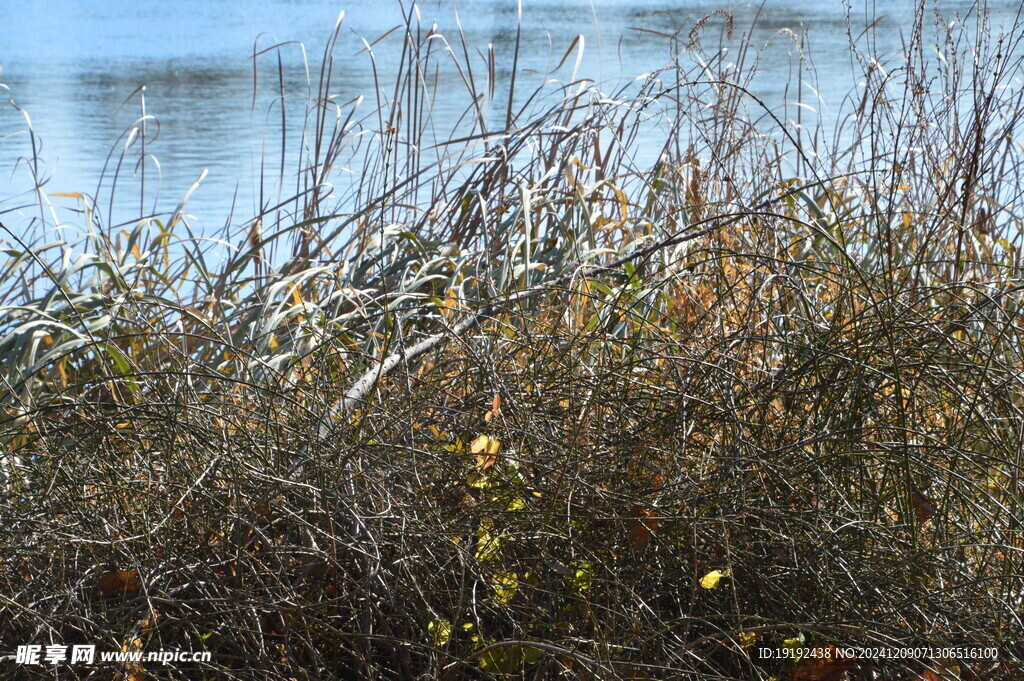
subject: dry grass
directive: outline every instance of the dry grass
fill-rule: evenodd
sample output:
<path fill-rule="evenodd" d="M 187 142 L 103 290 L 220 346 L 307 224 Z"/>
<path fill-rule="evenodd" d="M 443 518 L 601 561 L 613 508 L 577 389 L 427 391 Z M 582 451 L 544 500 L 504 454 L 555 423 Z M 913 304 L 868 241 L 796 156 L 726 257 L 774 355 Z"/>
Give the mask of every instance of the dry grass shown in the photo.
<path fill-rule="evenodd" d="M 0 638 L 5 644 L 94 643 L 102 649 L 209 649 L 213 662 L 195 667 L 7 667 L 16 678 L 353 679 L 569 678 L 762 679 L 798 674 L 786 663 L 758 659 L 755 651 L 802 635 L 809 645 L 994 646 L 1000 661 L 961 661 L 961 679 L 1019 679 L 1024 588 L 1021 272 L 1021 148 L 1014 136 L 1022 107 L 1017 46 L 977 28 L 931 32 L 924 9 L 902 63 L 877 63 L 851 45 L 868 84 L 829 146 L 807 121 L 799 138 L 745 89 L 749 68 L 730 69 L 702 42 L 727 25 L 718 16 L 664 40 L 676 59 L 647 79 L 603 96 L 587 82 L 536 91 L 518 114 L 510 93 L 508 128 L 492 132 L 470 104 L 471 130 L 423 154 L 432 98 L 458 95 L 430 87 L 436 40 L 410 22 L 404 60 L 370 115 L 335 111 L 327 53 L 293 199 L 264 212 L 234 248 L 211 251 L 191 235 L 185 209 L 122 226 L 105 224 L 98 199 L 82 198 L 82 239 L 25 241 L 10 230 L 0 292 L 3 405 L 0 516 Z M 914 680 L 940 660 L 859 662 L 848 678 Z M 633 163 L 643 125 L 664 125 L 664 154 L 652 170 Z M 327 187 L 341 158 L 366 164 L 352 186 Z M 52 229 L 49 199 L 40 185 L 33 235 Z M 490 91 L 460 62 L 470 103 Z M 713 569 L 728 573 L 713 590 L 699 580 Z M 373 379 L 353 401 L 351 389 L 368 371 Z M 434 337 L 428 352 L 412 357 L 415 343 Z M 393 369 L 371 373 L 397 353 Z"/>

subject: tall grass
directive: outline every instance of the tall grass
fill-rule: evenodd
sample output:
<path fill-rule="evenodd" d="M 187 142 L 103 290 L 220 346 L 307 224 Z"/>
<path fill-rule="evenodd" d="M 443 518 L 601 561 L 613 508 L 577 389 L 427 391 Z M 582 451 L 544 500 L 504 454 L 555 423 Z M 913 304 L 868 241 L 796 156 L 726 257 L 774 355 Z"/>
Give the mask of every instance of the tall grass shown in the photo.
<path fill-rule="evenodd" d="M 242 231 L 216 246 L 194 234 L 186 207 L 116 225 L 103 197 L 81 194 L 78 232 L 60 224 L 32 156 L 36 203 L 31 212 L 6 210 L 0 327 L 3 383 L 0 628 L 5 645 L 96 643 L 101 649 L 209 649 L 214 660 L 195 667 L 9 667 L 16 678 L 637 678 L 829 678 L 756 653 L 799 638 L 810 645 L 994 646 L 1000 660 L 857 660 L 847 678 L 915 679 L 937 669 L 964 679 L 1019 679 L 1024 590 L 1021 269 L 1020 23 L 1001 37 L 989 30 L 981 6 L 970 24 L 950 23 L 922 4 L 901 59 L 884 61 L 850 18 L 850 54 L 864 74 L 831 130 L 805 110 L 798 125 L 751 93 L 760 55 L 725 12 L 644 39 L 671 56 L 664 67 L 608 93 L 574 73 L 526 92 L 521 73 L 499 103 L 494 56 L 478 60 L 465 40 L 419 25 L 414 7 L 399 32 L 403 58 L 364 99 L 342 105 L 332 96 L 338 22 L 311 87 L 298 163 L 283 148 L 277 176 L 262 177 L 264 205 Z M 467 115 L 447 136 L 430 116 L 435 100 L 463 96 Z M 742 46 L 732 63 L 720 48 L 732 40 Z M 661 149 L 648 149 L 651 128 L 660 130 Z"/>

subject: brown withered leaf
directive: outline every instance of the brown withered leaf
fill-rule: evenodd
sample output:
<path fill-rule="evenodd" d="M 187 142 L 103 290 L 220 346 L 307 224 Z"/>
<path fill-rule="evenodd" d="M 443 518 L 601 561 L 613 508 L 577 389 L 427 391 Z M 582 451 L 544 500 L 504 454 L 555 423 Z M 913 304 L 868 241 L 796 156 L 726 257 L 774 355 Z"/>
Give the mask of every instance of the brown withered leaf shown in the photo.
<path fill-rule="evenodd" d="M 112 570 L 106 571 L 99 576 L 97 585 L 101 592 L 108 596 L 131 593 L 141 588 L 141 579 L 137 570 L 133 570 L 124 571 Z"/>
<path fill-rule="evenodd" d="M 477 499 L 467 492 L 463 491 L 458 497 L 457 502 L 457 506 L 462 510 L 469 510 L 478 504 Z"/>
<path fill-rule="evenodd" d="M 155 629 L 160 617 L 159 612 L 155 609 L 150 609 L 146 615 L 137 625 L 139 634 L 143 636 L 148 635 Z"/>
<path fill-rule="evenodd" d="M 660 523 L 655 512 L 648 509 L 637 507 L 633 507 L 633 517 L 629 519 L 627 525 L 629 530 L 631 546 L 637 551 L 645 549 L 650 543 L 654 532 L 658 527 Z"/>
<path fill-rule="evenodd" d="M 124 663 L 121 672 L 114 677 L 120 681 L 145 681 L 146 676 L 144 667 L 138 660 L 131 660 Z M 140 638 L 132 635 L 121 648 L 121 652 L 128 653 L 142 652 L 144 646 Z"/>
<path fill-rule="evenodd" d="M 501 412 L 501 400 L 500 395 L 496 393 L 492 400 L 491 408 L 485 415 L 485 422 L 489 423 L 496 417 L 500 416 Z"/>
<path fill-rule="evenodd" d="M 498 459 L 497 455 L 486 454 L 488 455 L 475 455 L 475 463 L 479 471 L 486 471 L 497 463 Z"/>
<path fill-rule="evenodd" d="M 146 681 L 147 677 L 145 670 L 141 662 L 135 661 L 130 661 L 132 662 L 125 663 L 123 671 L 118 678 L 122 681 Z"/>
<path fill-rule="evenodd" d="M 916 487 L 912 486 L 910 491 L 912 503 L 919 521 L 923 523 L 935 514 L 937 510 L 933 502 L 920 490 Z"/>
<path fill-rule="evenodd" d="M 930 665 L 932 667 L 924 671 L 915 681 L 951 681 L 961 678 L 962 671 L 955 659 L 940 659 L 931 660 Z"/>

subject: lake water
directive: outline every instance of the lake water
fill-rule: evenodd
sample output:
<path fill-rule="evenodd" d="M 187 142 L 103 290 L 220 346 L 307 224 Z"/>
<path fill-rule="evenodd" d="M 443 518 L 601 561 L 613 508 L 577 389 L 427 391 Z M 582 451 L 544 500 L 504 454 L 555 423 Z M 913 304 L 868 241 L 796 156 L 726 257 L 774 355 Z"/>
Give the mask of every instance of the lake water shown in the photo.
<path fill-rule="evenodd" d="M 271 54 L 258 58 L 258 101 L 253 109 L 253 50 L 284 41 L 302 42 L 314 70 L 340 10 L 346 13 L 336 55 L 336 93 L 340 102 L 373 91 L 373 73 L 359 37 L 376 38 L 402 22 L 403 6 L 394 0 L 259 0 L 5 0 L 0 3 L 0 81 L 29 117 L 40 144 L 46 191 L 95 193 L 104 161 L 140 115 L 142 102 L 136 90 L 144 84 L 146 113 L 159 120 L 159 135 L 146 149 L 156 160 L 146 166 L 145 210 L 169 211 L 205 169 L 209 174 L 187 204 L 199 229 L 211 233 L 228 223 L 239 230 L 258 211 L 261 150 L 273 160 L 279 137 L 279 112 L 271 106 L 277 62 Z M 751 39 L 758 47 L 784 27 L 806 37 L 824 102 L 838 104 L 857 84 L 849 53 L 843 2 L 836 0 L 809 2 L 766 1 L 763 6 L 708 0 L 524 0 L 520 83 L 539 83 L 539 74 L 556 65 L 577 34 L 584 36 L 586 49 L 580 73 L 608 86 L 623 76 L 652 71 L 669 61 L 667 45 L 636 29 L 664 31 L 689 24 L 711 10 L 724 6 L 735 14 L 737 34 L 745 33 L 757 16 Z M 452 31 L 457 9 L 468 43 L 484 52 L 492 44 L 499 66 L 499 89 L 507 84 L 516 35 L 517 5 L 507 0 L 432 1 L 419 6 L 422 23 Z M 14 107 L 0 108 L 0 209 L 8 225 L 26 224 L 26 215 L 10 209 L 32 201 L 27 165 L 17 159 L 32 156 L 25 117 Z M 854 29 L 862 28 L 868 15 L 886 13 L 878 29 L 878 49 L 882 54 L 898 52 L 915 5 L 912 0 L 871 3 L 853 0 Z M 796 59 L 792 42 L 777 39 L 766 52 L 754 92 L 780 105 Z M 294 134 L 301 126 L 301 97 L 305 91 L 303 52 L 295 43 L 281 49 L 287 90 L 293 95 L 289 124 Z M 139 213 L 139 180 L 128 161 L 115 196 L 125 218 Z M 401 32 L 395 32 L 374 47 L 381 76 L 385 83 L 401 47 Z M 465 96 L 437 102 L 433 118 L 442 125 L 453 125 L 466 104 Z M 994 24 L 1012 24 L 1021 2 L 989 2 Z M 938 1 L 937 6 L 948 18 L 969 13 L 971 1 Z M 109 181 L 100 190 L 100 205 L 107 204 L 111 189 Z M 59 205 L 74 206 L 73 199 L 54 199 Z"/>

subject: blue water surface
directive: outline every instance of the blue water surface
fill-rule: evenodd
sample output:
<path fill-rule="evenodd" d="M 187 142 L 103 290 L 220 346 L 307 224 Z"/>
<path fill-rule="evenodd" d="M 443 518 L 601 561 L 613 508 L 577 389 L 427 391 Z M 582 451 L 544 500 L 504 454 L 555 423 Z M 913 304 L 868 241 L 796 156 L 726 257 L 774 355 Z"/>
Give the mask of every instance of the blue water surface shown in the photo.
<path fill-rule="evenodd" d="M 122 165 L 115 201 L 124 216 L 171 209 L 205 169 L 207 176 L 187 204 L 198 229 L 211 232 L 227 225 L 240 229 L 270 200 L 260 192 L 260 169 L 276 165 L 280 147 L 280 111 L 275 104 L 278 53 L 282 60 L 292 150 L 302 127 L 308 72 L 315 81 L 325 44 L 341 11 L 346 13 L 335 54 L 333 94 L 340 103 L 374 91 L 374 74 L 361 37 L 371 41 L 399 25 L 411 6 L 391 0 L 3 0 L 0 4 L 0 80 L 17 106 L 0 107 L 0 211 L 32 202 L 32 177 L 25 159 L 32 156 L 31 124 L 43 162 L 38 171 L 48 193 L 84 192 L 109 204 L 112 172 L 98 185 L 105 161 L 112 151 L 115 165 L 125 132 L 140 121 L 144 89 L 149 161 L 145 166 L 145 195 L 137 145 Z M 661 68 L 672 57 L 667 42 L 646 31 L 671 32 L 722 6 L 734 14 L 737 33 L 749 32 L 753 46 L 769 43 L 754 90 L 774 104 L 792 97 L 796 45 L 778 37 L 780 29 L 792 29 L 811 57 L 824 108 L 836 106 L 856 87 L 858 74 L 848 49 L 850 27 L 857 31 L 878 14 L 877 50 L 896 54 L 907 35 L 915 1 L 852 2 L 850 24 L 842 1 L 767 0 L 763 5 L 707 0 L 523 0 L 519 86 L 539 83 L 579 34 L 586 46 L 580 74 L 611 88 L 623 78 Z M 518 5 L 508 0 L 435 0 L 418 6 L 419 22 L 453 34 L 457 11 L 478 72 L 491 45 L 499 65 L 499 91 L 508 85 L 518 22 Z M 373 45 L 380 77 L 386 82 L 403 46 L 400 31 Z M 465 110 L 467 97 L 438 98 L 432 116 L 440 128 L 452 127 Z M 934 3 L 944 16 L 970 21 L 972 2 L 953 0 Z M 994 24 L 1012 24 L 1020 2 L 989 2 Z M 254 101 L 254 52 L 285 41 L 295 41 L 257 59 Z M 6 213 L 7 224 L 27 224 L 33 211 Z M 452 71 L 443 87 L 459 88 Z M 500 123 L 504 107 L 488 113 Z"/>

